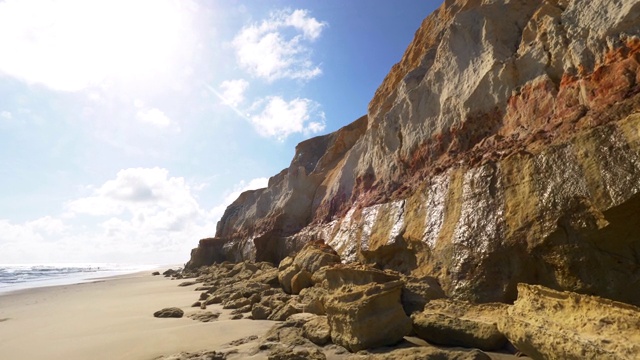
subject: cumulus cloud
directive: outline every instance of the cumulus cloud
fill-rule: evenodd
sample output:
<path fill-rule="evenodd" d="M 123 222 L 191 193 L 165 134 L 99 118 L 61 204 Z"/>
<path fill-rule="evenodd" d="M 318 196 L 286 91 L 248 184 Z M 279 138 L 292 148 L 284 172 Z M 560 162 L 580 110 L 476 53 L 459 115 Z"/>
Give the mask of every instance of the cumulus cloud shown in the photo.
<path fill-rule="evenodd" d="M 250 117 L 250 120 L 257 132 L 261 135 L 267 137 L 273 137 L 281 141 L 290 135 L 296 133 L 302 133 L 308 135 L 320 132 L 325 129 L 325 122 L 324 113 L 318 110 L 319 105 L 311 100 L 302 98 L 297 98 L 290 101 L 286 101 L 278 96 L 271 96 L 255 104 L 254 107 L 262 109 L 259 113 Z"/>
<path fill-rule="evenodd" d="M 319 38 L 323 30 L 327 25 L 310 16 L 307 10 L 286 10 L 272 13 L 269 18 L 259 23 L 244 27 L 235 37 L 232 42 L 239 65 L 253 75 L 271 81 L 283 78 L 296 79 L 311 79 L 321 74 L 321 68 L 311 60 L 311 51 L 309 44 Z M 286 36 L 293 32 L 294 36 Z"/>
<path fill-rule="evenodd" d="M 197 245 L 199 239 L 214 235 L 217 221 L 227 206 L 237 198 L 241 192 L 267 186 L 268 178 L 260 178 L 240 182 L 233 187 L 218 206 L 207 209 L 198 203 L 194 189 L 181 177 L 170 176 L 169 171 L 162 168 L 130 168 L 119 171 L 114 178 L 98 186 L 89 187 L 89 195 L 69 202 L 65 205 L 68 214 L 75 215 L 64 217 L 46 216 L 35 220 L 18 223 L 0 219 L 0 263 L 33 262 L 112 262 L 151 263 L 173 263 L 188 260 L 190 249 Z"/>
<path fill-rule="evenodd" d="M 141 215 L 146 216 L 158 216 L 162 213 L 170 213 L 181 212 L 194 215 L 200 211 L 199 205 L 193 196 L 189 186 L 182 177 L 169 177 L 167 169 L 157 168 L 132 168 L 120 170 L 117 174 L 115 179 L 107 181 L 99 187 L 93 190 L 92 195 L 69 202 L 66 206 L 68 211 L 79 214 L 87 214 L 96 216 L 105 215 L 117 215 L 128 212 L 135 216 Z"/>
<path fill-rule="evenodd" d="M 148 109 L 142 109 L 137 111 L 136 115 L 136 119 L 144 123 L 150 124 L 157 127 L 162 128 L 166 128 L 172 124 L 171 119 L 165 115 L 162 111 L 156 108 L 150 108 Z"/>
<path fill-rule="evenodd" d="M 232 80 L 223 81 L 220 86 L 221 92 L 221 99 L 225 104 L 235 108 L 239 105 L 244 101 L 244 94 L 249 85 L 247 81 L 243 79 L 238 79 Z"/>

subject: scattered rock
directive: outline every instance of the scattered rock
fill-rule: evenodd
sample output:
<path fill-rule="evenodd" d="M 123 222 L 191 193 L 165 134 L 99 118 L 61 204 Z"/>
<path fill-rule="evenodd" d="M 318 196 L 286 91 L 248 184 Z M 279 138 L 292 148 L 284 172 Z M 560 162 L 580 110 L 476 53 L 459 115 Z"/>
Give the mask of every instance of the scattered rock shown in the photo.
<path fill-rule="evenodd" d="M 315 344 L 320 346 L 324 346 L 325 344 L 329 343 L 331 339 L 330 334 L 330 330 L 327 318 L 326 316 L 318 316 L 306 322 L 303 326 L 303 331 L 304 337 L 308 339 Z"/>
<path fill-rule="evenodd" d="M 258 336 L 254 335 L 252 335 L 241 339 L 235 340 L 227 344 L 230 346 L 237 346 L 241 345 L 254 341 L 258 339 Z"/>
<path fill-rule="evenodd" d="M 304 313 L 305 312 L 311 313 L 319 315 L 325 315 L 326 313 L 324 302 L 324 298 L 328 293 L 327 289 L 317 286 L 302 289 L 297 300 L 301 305 Z"/>
<path fill-rule="evenodd" d="M 227 358 L 227 354 L 222 352 L 212 351 L 204 351 L 202 352 L 194 353 L 180 352 L 182 353 L 167 356 L 163 356 L 155 358 L 154 360 L 224 360 Z"/>
<path fill-rule="evenodd" d="M 429 301 L 436 299 L 444 298 L 445 294 L 436 279 L 432 277 L 426 276 L 421 278 L 407 277 L 403 277 L 404 285 L 402 292 L 401 301 L 406 314 L 410 315 L 415 312 L 421 312 Z"/>
<path fill-rule="evenodd" d="M 491 360 L 490 356 L 479 350 L 455 350 L 441 349 L 433 347 L 410 347 L 412 348 L 394 349 L 389 349 L 388 351 L 372 352 L 365 352 L 350 356 L 346 360 L 422 360 L 426 359 L 441 360 Z"/>
<path fill-rule="evenodd" d="M 154 271 L 153 273 L 152 271 L 152 276 L 156 276 L 160 275 L 160 272 L 158 271 Z"/>
<path fill-rule="evenodd" d="M 256 320 L 266 320 L 272 312 L 271 308 L 268 307 L 261 304 L 254 304 L 252 308 L 251 313 L 252 317 Z"/>
<path fill-rule="evenodd" d="M 231 320 L 238 320 L 243 319 L 244 315 L 242 314 L 236 314 L 230 317 Z"/>
<path fill-rule="evenodd" d="M 277 347 L 268 354 L 268 360 L 325 360 L 326 356 L 318 349 L 293 349 L 282 347 Z"/>
<path fill-rule="evenodd" d="M 165 271 L 161 274 L 164 275 L 165 277 L 169 277 L 180 274 L 178 270 L 171 269 L 169 269 Z"/>
<path fill-rule="evenodd" d="M 197 282 L 195 281 L 186 281 L 181 283 L 177 286 L 183 287 L 190 286 L 197 284 Z"/>
<path fill-rule="evenodd" d="M 500 320 L 499 328 L 518 349 L 534 359 L 638 359 L 640 355 L 640 308 L 631 305 L 597 297 L 567 292 L 562 292 L 535 285 L 518 284 L 518 299 L 508 311 L 508 316 Z"/>
<path fill-rule="evenodd" d="M 203 311 L 198 311 L 198 312 L 188 315 L 187 317 L 192 319 L 195 320 L 203 322 L 209 322 L 217 320 L 219 318 L 220 314 L 219 312 Z"/>
<path fill-rule="evenodd" d="M 190 306 L 193 307 L 201 307 L 202 305 L 201 301 L 197 301 L 195 302 Z"/>
<path fill-rule="evenodd" d="M 171 307 L 169 308 L 165 308 L 154 313 L 154 317 L 163 318 L 181 318 L 184 314 L 183 310 L 179 308 L 175 307 Z"/>
<path fill-rule="evenodd" d="M 438 299 L 428 303 L 422 313 L 416 313 L 412 316 L 413 328 L 418 337 L 435 344 L 450 346 L 459 346 L 484 350 L 495 350 L 503 348 L 507 342 L 505 336 L 498 330 L 497 323 L 500 318 L 506 316 L 507 304 L 475 304 L 447 299 Z"/>
<path fill-rule="evenodd" d="M 311 273 L 303 269 L 293 276 L 291 280 L 291 293 L 296 295 L 300 293 L 300 291 L 306 288 L 313 286 L 311 279 Z"/>

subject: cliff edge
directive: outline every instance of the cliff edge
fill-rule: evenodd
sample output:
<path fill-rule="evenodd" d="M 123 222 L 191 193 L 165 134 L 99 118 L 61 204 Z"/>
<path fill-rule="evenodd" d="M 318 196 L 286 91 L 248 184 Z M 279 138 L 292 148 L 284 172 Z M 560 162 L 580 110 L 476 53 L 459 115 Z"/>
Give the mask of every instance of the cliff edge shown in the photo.
<path fill-rule="evenodd" d="M 434 275 L 449 296 L 481 302 L 515 300 L 517 283 L 539 284 L 558 290 L 567 290 L 640 305 L 640 117 L 640 0 L 617 1 L 537 0 L 506 1 L 448 0 L 423 22 L 400 62 L 393 67 L 369 104 L 367 115 L 334 133 L 299 143 L 290 167 L 270 179 L 268 188 L 243 193 L 226 211 L 218 225 L 215 238 L 201 240 L 187 265 L 192 268 L 221 261 L 264 260 L 276 263 L 312 240 L 324 240 L 346 261 L 359 261 L 417 276 Z"/>

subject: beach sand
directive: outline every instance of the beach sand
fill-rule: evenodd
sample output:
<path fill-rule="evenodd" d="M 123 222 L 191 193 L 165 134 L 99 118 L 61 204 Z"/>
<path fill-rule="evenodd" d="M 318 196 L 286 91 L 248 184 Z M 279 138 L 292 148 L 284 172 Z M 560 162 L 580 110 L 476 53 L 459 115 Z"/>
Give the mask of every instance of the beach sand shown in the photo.
<path fill-rule="evenodd" d="M 161 276 L 151 276 L 150 271 L 100 280 L 95 282 L 25 290 L 0 295 L 0 359 L 25 360 L 43 359 L 52 360 L 123 359 L 140 360 L 187 351 L 215 350 L 226 349 L 229 342 L 253 335 L 261 335 L 274 325 L 272 321 L 230 320 L 228 310 L 223 311 L 220 307 L 210 306 L 207 310 L 218 310 L 223 313 L 217 321 L 204 323 L 187 318 L 186 315 L 201 310 L 189 306 L 199 298 L 193 287 L 177 287 L 181 280 L 170 280 Z M 165 307 L 179 307 L 185 311 L 185 317 L 178 319 L 168 319 L 154 318 L 152 313 Z M 249 349 L 240 347 L 236 358 L 266 358 L 264 354 L 251 357 L 245 352 Z"/>

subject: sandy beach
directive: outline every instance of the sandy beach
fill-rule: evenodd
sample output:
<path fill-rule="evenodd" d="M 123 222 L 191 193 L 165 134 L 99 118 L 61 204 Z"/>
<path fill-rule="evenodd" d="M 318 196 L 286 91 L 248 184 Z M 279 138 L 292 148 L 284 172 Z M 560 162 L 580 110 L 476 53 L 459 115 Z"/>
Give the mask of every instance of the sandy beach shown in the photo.
<path fill-rule="evenodd" d="M 270 321 L 229 320 L 229 311 L 213 306 L 208 309 L 222 311 L 218 321 L 204 323 L 187 318 L 187 315 L 200 309 L 189 307 L 198 297 L 193 287 L 178 287 L 179 282 L 160 276 L 151 276 L 150 271 L 100 280 L 89 283 L 24 290 L 0 295 L 0 359 L 20 360 L 47 359 L 51 360 L 122 359 L 140 360 L 187 351 L 215 350 L 227 348 L 229 342 L 265 332 L 274 324 Z M 185 313 L 185 317 L 178 319 L 153 318 L 153 312 L 165 307 L 180 307 Z M 240 352 L 241 358 L 252 358 Z M 266 357 L 260 354 L 255 359 Z"/>

